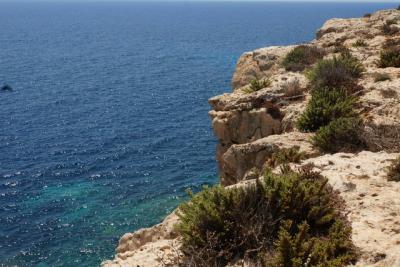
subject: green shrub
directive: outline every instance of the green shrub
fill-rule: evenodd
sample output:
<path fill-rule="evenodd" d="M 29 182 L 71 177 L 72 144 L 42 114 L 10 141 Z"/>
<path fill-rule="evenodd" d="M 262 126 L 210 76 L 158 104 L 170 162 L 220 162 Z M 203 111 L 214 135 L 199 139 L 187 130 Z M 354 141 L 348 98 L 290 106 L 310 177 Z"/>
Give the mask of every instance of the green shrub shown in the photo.
<path fill-rule="evenodd" d="M 327 59 L 319 61 L 315 67 L 310 71 L 305 74 L 310 81 L 313 87 L 322 87 L 326 86 L 330 87 L 341 88 L 345 87 L 351 91 L 357 91 L 357 86 L 355 82 L 355 79 L 359 78 L 365 69 L 361 63 L 354 57 L 349 53 L 342 53 L 339 57 L 335 57 L 331 59 Z"/>
<path fill-rule="evenodd" d="M 391 20 L 385 20 L 387 21 L 383 24 L 381 29 L 384 34 L 387 35 L 394 35 L 398 33 L 399 31 L 400 30 L 396 27 L 393 27 L 392 25 L 397 23 L 397 20 L 393 20 L 395 19 Z"/>
<path fill-rule="evenodd" d="M 400 47 L 396 47 L 395 46 L 388 48 L 381 51 L 380 55 L 380 59 L 378 63 L 378 66 L 382 68 L 390 67 L 394 67 L 399 68 L 400 66 Z"/>
<path fill-rule="evenodd" d="M 262 89 L 270 86 L 271 84 L 271 80 L 267 78 L 261 79 L 255 78 L 250 82 L 249 86 L 244 88 L 243 91 L 246 93 L 250 93 L 258 91 Z"/>
<path fill-rule="evenodd" d="M 313 237 L 310 233 L 311 229 L 307 223 L 303 223 L 298 226 L 298 230 L 296 234 L 291 234 L 288 229 L 291 225 L 290 220 L 281 229 L 277 243 L 275 252 L 272 257 L 268 257 L 264 258 L 264 266 L 273 267 L 287 267 L 310 266 L 319 266 L 340 267 L 348 265 L 349 262 L 354 262 L 356 259 L 356 254 L 354 250 L 354 246 L 349 238 L 351 235 L 351 228 L 341 221 L 336 222 L 331 228 L 327 236 L 328 237 Z M 349 251 L 350 248 L 351 253 L 343 253 L 343 251 Z"/>
<path fill-rule="evenodd" d="M 382 89 L 379 91 L 382 97 L 385 98 L 391 98 L 391 99 L 399 97 L 398 96 L 397 91 L 392 88 L 388 88 L 386 89 Z"/>
<path fill-rule="evenodd" d="M 389 167 L 387 173 L 387 179 L 390 181 L 395 181 L 400 182 L 400 157 L 393 161 L 393 162 Z"/>
<path fill-rule="evenodd" d="M 312 139 L 313 145 L 317 147 L 322 151 L 331 153 L 342 152 L 351 152 L 359 150 L 365 148 L 365 143 L 362 138 L 363 127 L 361 119 L 357 118 L 358 117 L 346 118 L 342 117 L 334 120 L 326 126 L 320 128 Z"/>
<path fill-rule="evenodd" d="M 301 45 L 296 47 L 288 53 L 284 59 L 282 64 L 284 68 L 288 71 L 302 71 L 308 66 L 314 63 L 319 59 L 323 58 L 325 54 L 324 50 L 315 46 L 309 45 Z"/>
<path fill-rule="evenodd" d="M 342 44 L 338 44 L 340 45 L 336 45 L 333 47 L 333 51 L 332 52 L 334 53 L 347 54 L 351 52 L 351 50 Z"/>
<path fill-rule="evenodd" d="M 273 153 L 268 163 L 271 167 L 275 167 L 282 164 L 293 163 L 298 163 L 302 160 L 306 159 L 307 157 L 306 153 L 300 151 L 300 147 L 298 146 L 292 146 L 294 147 L 286 148 L 282 148 Z"/>
<path fill-rule="evenodd" d="M 298 173 L 291 171 L 281 175 L 267 173 L 263 179 L 245 187 L 225 188 L 218 186 L 207 188 L 195 196 L 187 203 L 181 204 L 178 214 L 181 222 L 176 227 L 182 238 L 182 250 L 191 266 L 224 266 L 233 259 L 246 258 L 269 261 L 269 255 L 279 254 L 281 250 L 293 247 L 297 243 L 289 239 L 286 245 L 279 242 L 284 234 L 295 237 L 304 236 L 308 242 L 309 250 L 303 252 L 305 257 L 314 258 L 316 265 L 331 262 L 340 261 L 347 264 L 354 261 L 356 257 L 354 247 L 351 243 L 350 232 L 344 227 L 337 229 L 337 224 L 344 224 L 344 219 L 337 210 L 338 200 L 327 185 L 327 180 L 318 174 L 308 170 L 304 170 Z M 322 247 L 330 247 L 337 243 L 344 245 L 339 249 L 325 252 Z M 315 251 L 322 255 L 317 257 L 309 253 Z M 320 241 L 314 243 L 314 238 Z M 293 260 L 291 255 L 287 260 Z M 305 229 L 306 224 L 310 229 Z M 341 239 L 336 242 L 335 238 Z"/>
<path fill-rule="evenodd" d="M 400 38 L 387 38 L 385 41 L 384 45 L 383 43 L 383 48 L 387 49 L 388 48 L 392 48 L 400 45 Z"/>
<path fill-rule="evenodd" d="M 374 79 L 375 82 L 380 82 L 384 81 L 391 80 L 391 78 L 389 74 L 385 73 L 376 73 Z"/>
<path fill-rule="evenodd" d="M 288 81 L 281 85 L 281 90 L 283 91 L 284 97 L 291 99 L 295 99 L 302 98 L 304 93 L 304 88 L 301 87 L 299 79 L 295 78 Z"/>
<path fill-rule="evenodd" d="M 367 45 L 367 44 L 364 40 L 360 39 L 359 39 L 351 46 L 356 47 L 366 47 Z"/>
<path fill-rule="evenodd" d="M 342 89 L 332 89 L 325 87 L 321 88 L 317 88 L 312 91 L 312 97 L 308 104 L 304 113 L 302 114 L 297 122 L 297 126 L 300 131 L 307 132 L 317 131 L 320 127 L 328 125 L 332 121 L 341 117 L 351 117 L 355 116 L 354 105 L 356 102 L 356 98 L 352 96 L 348 96 L 346 90 Z"/>
<path fill-rule="evenodd" d="M 385 23 L 389 25 L 393 25 L 398 23 L 396 22 L 399 20 L 395 19 L 388 19 L 388 21 L 387 19 Z"/>
<path fill-rule="evenodd" d="M 367 13 L 362 16 L 365 18 L 369 18 L 373 15 L 371 13 Z"/>

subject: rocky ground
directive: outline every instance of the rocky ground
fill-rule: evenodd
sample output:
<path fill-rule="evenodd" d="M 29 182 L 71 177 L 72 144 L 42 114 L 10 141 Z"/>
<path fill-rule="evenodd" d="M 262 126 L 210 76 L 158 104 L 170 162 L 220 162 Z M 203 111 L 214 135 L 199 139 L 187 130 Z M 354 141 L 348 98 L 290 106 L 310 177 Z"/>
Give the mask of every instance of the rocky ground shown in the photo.
<path fill-rule="evenodd" d="M 215 134 L 219 142 L 216 155 L 220 170 L 221 184 L 227 186 L 257 178 L 260 174 L 265 163 L 275 150 L 297 146 L 310 157 L 299 165 L 313 163 L 316 169 L 329 179 L 329 183 L 339 192 L 346 204 L 346 212 L 353 228 L 352 240 L 360 250 L 362 256 L 356 266 L 400 266 L 400 182 L 388 182 L 386 176 L 386 169 L 399 154 L 400 150 L 400 68 L 378 68 L 377 63 L 382 47 L 388 37 L 382 31 L 382 25 L 388 20 L 398 20 L 389 27 L 400 30 L 400 10 L 383 10 L 364 18 L 344 19 L 333 19 L 326 22 L 311 43 L 326 50 L 326 57 L 332 57 L 339 47 L 346 47 L 361 61 L 366 69 L 359 83 L 363 88 L 358 109 L 366 126 L 367 150 L 356 154 L 342 153 L 321 155 L 309 142 L 311 133 L 301 133 L 296 130 L 295 122 L 304 109 L 310 97 L 306 90 L 303 96 L 288 96 L 283 92 L 288 83 L 297 80 L 301 88 L 307 89 L 307 80 L 302 72 L 287 72 L 281 65 L 282 59 L 295 46 L 283 47 L 268 47 L 245 53 L 240 57 L 232 82 L 233 92 L 214 97 L 209 100 L 212 109 L 210 113 Z M 181 255 L 179 248 L 180 241 L 172 226 L 178 221 L 177 216 L 173 213 L 157 226 L 124 235 L 120 240 L 115 259 L 101 263 L 103 267 L 120 266 L 150 267 L 161 266 L 177 266 Z M 248 92 L 249 82 L 255 78 L 269 77 L 273 84 L 255 92 Z M 377 73 L 390 75 L 391 80 L 376 81 Z M 359 40 L 364 40 L 365 46 L 353 46 Z M 400 33 L 389 38 L 400 39 Z"/>

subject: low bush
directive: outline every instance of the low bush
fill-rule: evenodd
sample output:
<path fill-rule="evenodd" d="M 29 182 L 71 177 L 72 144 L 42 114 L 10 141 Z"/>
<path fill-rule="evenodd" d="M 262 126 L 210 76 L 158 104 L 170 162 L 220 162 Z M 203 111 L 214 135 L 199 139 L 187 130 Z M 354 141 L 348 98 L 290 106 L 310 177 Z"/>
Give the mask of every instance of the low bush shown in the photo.
<path fill-rule="evenodd" d="M 227 189 L 217 186 L 210 188 L 206 188 L 198 194 L 193 196 L 189 202 L 181 205 L 178 214 L 181 222 L 176 227 L 182 238 L 182 250 L 186 257 L 187 266 L 223 266 L 235 259 L 246 258 L 259 262 L 263 261 L 264 266 L 311 266 L 307 263 L 310 258 L 315 266 L 343 266 L 354 262 L 357 257 L 351 238 L 350 231 L 338 209 L 338 198 L 327 185 L 327 180 L 320 175 L 309 170 L 304 170 L 297 173 L 290 170 L 284 174 L 278 175 L 268 172 L 263 179 L 247 186 Z M 288 264 L 280 264 L 279 259 L 284 259 Z M 296 249 L 296 253 L 284 253 Z M 275 265 L 267 264 L 276 261 Z"/>
<path fill-rule="evenodd" d="M 397 24 L 398 21 L 395 17 L 394 19 L 390 19 L 386 20 L 386 22 L 385 23 L 389 25 L 392 25 Z"/>
<path fill-rule="evenodd" d="M 271 84 L 271 80 L 267 78 L 262 79 L 254 78 L 247 87 L 246 87 L 242 90 L 246 93 L 250 93 L 258 91 L 262 89 L 270 86 Z"/>
<path fill-rule="evenodd" d="M 268 166 L 275 167 L 282 164 L 294 163 L 298 163 L 302 160 L 306 159 L 307 157 L 306 153 L 300 151 L 300 147 L 296 146 L 292 146 L 294 147 L 286 148 L 282 148 L 273 153 L 271 157 L 268 162 Z"/>
<path fill-rule="evenodd" d="M 348 90 L 353 92 L 358 90 L 355 79 L 360 78 L 362 73 L 365 69 L 358 59 L 357 59 L 349 53 L 344 52 L 339 57 L 335 57 L 331 59 L 327 59 L 319 61 L 315 67 L 311 70 L 306 73 L 307 78 L 311 81 L 312 86 L 317 87 L 323 87 L 325 86 L 339 88 L 347 88 Z"/>
<path fill-rule="evenodd" d="M 381 51 L 380 54 L 380 58 L 378 64 L 379 68 L 394 67 L 399 68 L 400 66 L 400 47 L 398 46 L 394 46 L 389 48 L 388 48 Z"/>
<path fill-rule="evenodd" d="M 281 85 L 281 88 L 283 92 L 284 96 L 284 97 L 294 99 L 300 98 L 302 97 L 304 92 L 304 88 L 302 88 L 298 79 L 296 78 L 288 81 Z"/>
<path fill-rule="evenodd" d="M 356 47 L 366 47 L 367 45 L 367 44 L 364 40 L 360 39 L 359 39 L 351 46 Z"/>
<path fill-rule="evenodd" d="M 383 43 L 383 48 L 385 49 L 395 47 L 400 45 L 400 38 L 387 38 L 385 41 L 384 45 Z"/>
<path fill-rule="evenodd" d="M 332 52 L 334 53 L 347 54 L 351 52 L 351 50 L 342 44 L 338 45 L 335 45 L 333 48 Z"/>
<path fill-rule="evenodd" d="M 395 181 L 400 182 L 400 157 L 393 161 L 393 162 L 389 167 L 387 173 L 387 179 L 390 181 Z"/>
<path fill-rule="evenodd" d="M 397 20 L 385 20 L 387 21 L 383 24 L 381 29 L 384 34 L 387 35 L 394 35 L 398 33 L 399 32 L 399 28 L 392 26 L 393 25 L 397 23 Z"/>
<path fill-rule="evenodd" d="M 391 78 L 389 74 L 385 73 L 376 73 L 374 79 L 375 82 L 380 82 L 384 81 L 391 80 Z"/>
<path fill-rule="evenodd" d="M 312 132 L 318 130 L 320 127 L 328 125 L 333 120 L 343 117 L 351 117 L 356 116 L 354 106 L 357 100 L 356 98 L 347 94 L 346 90 L 342 89 L 333 89 L 326 87 L 316 88 L 312 91 L 312 97 L 307 106 L 305 111 L 300 117 L 297 122 L 298 129 L 303 132 Z"/>
<path fill-rule="evenodd" d="M 308 66 L 314 63 L 319 59 L 323 58 L 325 54 L 324 50 L 315 46 L 309 45 L 301 45 L 296 47 L 288 53 L 284 59 L 282 64 L 284 68 L 288 71 L 302 71 Z"/>
<path fill-rule="evenodd" d="M 386 89 L 382 89 L 381 88 L 380 93 L 383 98 L 397 98 L 398 96 L 397 91 L 392 88 L 387 88 Z"/>
<path fill-rule="evenodd" d="M 373 15 L 371 13 L 367 13 L 362 16 L 365 18 L 369 18 Z"/>
<path fill-rule="evenodd" d="M 340 221 L 335 223 L 331 228 L 327 236 L 328 237 L 313 237 L 310 233 L 312 230 L 308 224 L 304 223 L 298 226 L 298 230 L 296 234 L 291 234 L 289 228 L 292 226 L 290 221 L 285 225 L 283 226 L 279 234 L 279 238 L 276 245 L 276 251 L 272 257 L 265 257 L 263 266 L 274 267 L 287 267 L 310 266 L 319 266 L 340 267 L 348 265 L 349 262 L 354 262 L 356 258 L 354 251 L 351 253 L 343 253 L 343 251 L 349 251 L 349 249 L 353 247 L 352 241 L 347 237 L 351 236 L 351 228 Z"/>
<path fill-rule="evenodd" d="M 343 117 L 332 121 L 326 126 L 320 128 L 312 139 L 312 144 L 321 150 L 321 151 L 330 153 L 343 152 L 353 152 L 365 148 L 365 143 L 362 138 L 363 126 L 361 119 L 356 117 Z"/>

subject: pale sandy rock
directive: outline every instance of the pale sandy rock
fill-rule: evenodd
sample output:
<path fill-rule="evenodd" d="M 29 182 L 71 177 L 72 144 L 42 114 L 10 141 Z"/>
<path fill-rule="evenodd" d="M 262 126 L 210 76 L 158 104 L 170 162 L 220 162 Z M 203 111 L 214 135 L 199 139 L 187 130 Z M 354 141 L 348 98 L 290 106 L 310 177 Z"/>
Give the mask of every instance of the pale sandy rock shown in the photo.
<path fill-rule="evenodd" d="M 349 39 L 371 39 L 378 35 L 382 35 L 381 26 L 388 20 L 399 19 L 400 15 L 398 11 L 394 10 L 383 10 L 377 12 L 373 14 L 368 18 L 359 18 L 341 19 L 337 18 L 328 20 L 325 23 L 316 34 L 317 38 L 317 43 L 321 44 L 324 46 L 329 46 L 336 45 L 338 42 L 341 43 Z"/>
<path fill-rule="evenodd" d="M 222 158 L 228 158 L 230 154 L 225 155 L 229 149 L 234 144 L 245 144 L 249 142 L 257 140 L 261 138 L 275 134 L 279 134 L 281 131 L 281 118 L 275 118 L 270 114 L 269 114 L 265 108 L 254 110 L 246 112 L 229 112 L 229 114 L 220 114 L 214 118 L 212 123 L 215 135 L 219 138 L 219 143 L 216 149 L 216 156 L 218 163 L 219 169 L 221 173 L 221 177 L 227 177 L 230 167 L 225 163 L 228 162 Z M 222 182 L 229 178 L 221 178 Z"/>
<path fill-rule="evenodd" d="M 113 260 L 109 260 L 105 261 L 100 265 L 103 267 L 166 267 L 179 266 L 179 262 L 182 256 L 182 255 L 179 249 L 180 245 L 180 241 L 177 239 L 160 239 L 143 245 L 140 249 L 127 251 L 123 253 L 119 253 Z"/>
<path fill-rule="evenodd" d="M 279 64 L 277 64 L 282 58 L 292 47 L 289 46 L 285 47 L 278 46 L 274 47 L 270 47 L 258 49 L 254 51 L 245 53 L 240 57 L 236 66 L 236 69 L 232 79 L 232 87 L 234 90 L 246 85 L 254 78 L 259 78 L 268 77 L 280 68 Z"/>
<path fill-rule="evenodd" d="M 213 109 L 209 114 L 212 119 L 212 125 L 215 135 L 218 139 L 219 143 L 216 150 L 216 156 L 222 176 L 223 181 L 229 180 L 228 175 L 230 168 L 222 158 L 232 145 L 236 145 L 250 143 L 262 138 L 282 133 L 284 131 L 292 131 L 295 127 L 295 122 L 305 108 L 306 104 L 304 96 L 296 100 L 286 98 L 282 89 L 282 85 L 294 79 L 298 80 L 301 87 L 306 87 L 306 80 L 303 74 L 297 73 L 286 73 L 273 76 L 272 86 L 252 93 L 245 93 L 241 90 L 237 90 L 229 94 L 225 94 L 211 98 L 209 102 Z M 224 156 L 229 157 L 229 155 Z"/>
<path fill-rule="evenodd" d="M 251 94 L 244 94 L 239 92 L 215 97 L 208 101 L 214 109 L 209 114 L 212 119 L 212 125 L 215 135 L 218 139 L 219 143 L 216 150 L 216 157 L 221 171 L 225 168 L 221 159 L 224 154 L 232 144 L 238 144 L 247 143 L 274 134 L 278 134 L 282 132 L 281 122 L 283 117 L 279 109 L 278 103 L 282 94 L 279 94 L 279 88 L 274 87 L 270 89 L 264 89 Z"/>
<path fill-rule="evenodd" d="M 267 108 L 260 108 L 248 111 L 216 112 L 211 112 L 209 115 L 213 117 L 212 124 L 215 134 L 221 143 L 225 145 L 237 143 L 245 143 L 253 141 L 269 135 L 281 132 L 281 118 L 269 113 Z"/>
<path fill-rule="evenodd" d="M 309 140 L 312 134 L 301 133 L 297 132 L 288 133 L 279 135 L 271 135 L 265 138 L 259 139 L 250 143 L 236 145 L 232 145 L 222 156 L 220 160 L 221 168 L 221 185 L 231 185 L 239 182 L 243 180 L 253 179 L 259 176 L 263 169 L 266 162 L 275 151 L 276 153 L 279 149 L 297 146 L 301 152 L 305 152 L 308 156 L 314 156 L 319 153 L 311 146 Z"/>
<path fill-rule="evenodd" d="M 144 228 L 137 231 L 133 233 L 128 233 L 123 236 L 120 240 L 117 249 L 116 248 L 117 253 L 122 253 L 126 251 L 133 250 L 137 249 L 150 242 L 164 238 L 165 239 L 172 239 L 177 237 L 176 233 L 173 226 L 177 222 L 178 218 L 176 214 L 174 212 L 165 218 L 163 222 L 150 228 Z"/>
<path fill-rule="evenodd" d="M 260 90 L 252 93 L 249 93 L 245 90 L 248 89 L 248 83 L 244 86 L 239 88 L 231 93 L 227 93 L 210 98 L 208 101 L 211 107 L 215 111 L 247 110 L 249 110 L 258 107 L 264 103 L 281 101 L 285 101 L 284 93 L 281 86 L 290 81 L 296 79 L 299 81 L 301 87 L 305 88 L 307 85 L 307 81 L 304 75 L 300 73 L 288 72 L 284 71 L 280 73 L 277 73 L 270 77 L 271 85 L 266 88 Z"/>
<path fill-rule="evenodd" d="M 209 102 L 213 110 L 210 113 L 215 134 L 219 141 L 216 154 L 222 176 L 227 177 L 231 180 L 232 176 L 226 174 L 236 172 L 224 162 L 224 158 L 228 158 L 232 155 L 224 155 L 233 144 L 237 145 L 250 143 L 273 134 L 278 134 L 295 130 L 297 120 L 304 110 L 310 97 L 308 95 L 295 101 L 289 101 L 285 99 L 281 87 L 287 81 L 294 78 L 299 80 L 302 87 L 307 87 L 307 80 L 302 73 L 285 71 L 280 65 L 282 59 L 294 46 L 288 47 L 272 47 L 260 49 L 246 53 L 239 59 L 237 68 L 234 75 L 234 92 L 211 98 Z M 365 136 L 369 149 L 375 151 L 383 150 L 396 151 L 400 149 L 400 119 L 399 91 L 400 87 L 400 68 L 378 68 L 377 63 L 381 49 L 387 37 L 383 33 L 381 27 L 387 20 L 400 18 L 400 12 L 396 10 L 384 10 L 374 14 L 369 18 L 339 19 L 328 20 L 317 34 L 318 38 L 310 43 L 318 46 L 327 48 L 327 52 L 333 51 L 333 46 L 341 45 L 350 49 L 352 54 L 360 60 L 366 69 L 359 83 L 364 89 L 361 94 L 359 110 L 366 123 L 366 132 Z M 243 88 L 246 88 L 249 81 L 254 78 L 254 73 L 258 73 L 263 77 L 268 76 L 272 82 L 272 86 L 253 93 L 244 93 Z M 376 73 L 386 73 L 390 75 L 392 81 L 375 82 Z M 364 47 L 352 47 L 357 40 L 363 40 L 368 44 Z M 260 68 L 260 60 L 271 63 L 271 68 Z M 281 116 L 272 116 L 278 107 Z M 334 57 L 332 53 L 326 56 L 327 58 Z M 248 72 L 250 68 L 254 72 Z M 262 108 L 266 108 L 266 114 Z"/>
<path fill-rule="evenodd" d="M 293 131 L 296 127 L 296 122 L 304 111 L 306 109 L 307 101 L 303 101 L 305 100 L 309 100 L 309 95 L 308 98 L 304 98 L 299 101 L 295 101 L 290 103 L 290 105 L 285 106 L 281 108 L 281 111 L 284 115 L 281 121 L 281 126 L 282 132 L 288 132 Z"/>
<path fill-rule="evenodd" d="M 364 151 L 358 154 L 352 154 L 340 153 L 332 155 L 324 155 L 319 157 L 306 160 L 303 164 L 311 163 L 315 165 L 315 169 L 322 172 L 320 173 L 328 178 L 331 185 L 340 192 L 340 196 L 345 200 L 348 218 L 352 225 L 353 232 L 352 237 L 354 243 L 361 251 L 361 258 L 356 266 L 380 266 L 384 267 L 400 266 L 400 182 L 387 182 L 386 175 L 386 169 L 390 164 L 399 154 L 397 153 L 390 154 L 385 152 L 376 153 Z"/>
<path fill-rule="evenodd" d="M 400 141 L 399 143 L 400 134 L 400 69 L 396 68 L 385 68 L 383 69 L 375 69 L 369 73 L 369 77 L 365 77 L 361 83 L 367 89 L 365 94 L 361 97 L 360 101 L 367 128 L 367 133 L 366 138 L 370 149 L 375 151 L 379 150 L 394 151 L 400 151 Z M 375 73 L 382 73 L 389 74 L 391 78 L 391 81 L 374 82 Z"/>
<path fill-rule="evenodd" d="M 144 228 L 132 233 L 127 233 L 123 235 L 119 241 L 119 244 L 116 250 L 117 254 L 113 260 L 104 261 L 101 266 L 104 267 L 115 267 L 119 266 L 124 267 L 126 266 L 143 267 L 174 266 L 179 262 L 180 252 L 179 253 L 180 242 L 176 232 L 174 226 L 178 221 L 178 217 L 175 212 L 165 218 L 163 222 L 150 228 Z"/>

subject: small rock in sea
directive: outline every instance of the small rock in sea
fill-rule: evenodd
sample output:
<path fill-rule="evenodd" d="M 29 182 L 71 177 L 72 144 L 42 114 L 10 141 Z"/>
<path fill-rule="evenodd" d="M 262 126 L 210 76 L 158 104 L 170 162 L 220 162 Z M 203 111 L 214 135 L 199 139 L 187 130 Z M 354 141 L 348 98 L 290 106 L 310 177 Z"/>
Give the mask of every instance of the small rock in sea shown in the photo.
<path fill-rule="evenodd" d="M 6 84 L 2 86 L 1 86 L 0 90 L 3 91 L 13 91 L 13 88 L 10 86 Z"/>

